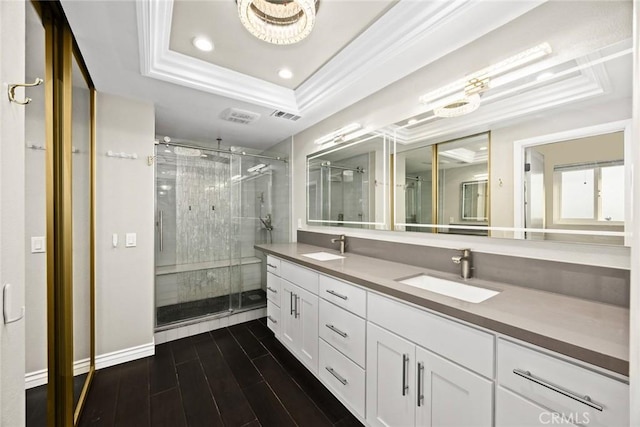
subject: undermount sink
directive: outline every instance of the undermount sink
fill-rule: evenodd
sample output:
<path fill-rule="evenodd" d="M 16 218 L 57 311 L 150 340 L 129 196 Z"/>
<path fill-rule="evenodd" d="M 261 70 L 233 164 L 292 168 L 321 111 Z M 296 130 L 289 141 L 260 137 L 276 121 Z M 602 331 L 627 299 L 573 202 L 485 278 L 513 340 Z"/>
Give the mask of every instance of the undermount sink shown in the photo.
<path fill-rule="evenodd" d="M 327 261 L 334 260 L 343 259 L 346 257 L 326 252 L 316 252 L 314 253 L 302 254 L 302 256 L 314 259 L 320 261 Z"/>
<path fill-rule="evenodd" d="M 424 274 L 397 281 L 399 282 L 411 286 L 454 298 L 473 303 L 480 303 L 498 294 L 500 292 L 492 290 L 464 284 L 457 282 L 443 279 Z"/>

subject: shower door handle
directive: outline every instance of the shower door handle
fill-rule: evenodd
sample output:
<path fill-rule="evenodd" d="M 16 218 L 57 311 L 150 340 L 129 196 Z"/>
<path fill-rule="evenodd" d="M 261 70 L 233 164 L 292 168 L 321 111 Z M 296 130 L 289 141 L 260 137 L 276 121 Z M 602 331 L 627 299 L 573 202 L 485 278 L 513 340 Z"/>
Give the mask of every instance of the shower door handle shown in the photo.
<path fill-rule="evenodd" d="M 159 234 L 159 251 L 162 252 L 163 250 L 163 212 L 161 209 L 159 212 L 158 222 Z"/>

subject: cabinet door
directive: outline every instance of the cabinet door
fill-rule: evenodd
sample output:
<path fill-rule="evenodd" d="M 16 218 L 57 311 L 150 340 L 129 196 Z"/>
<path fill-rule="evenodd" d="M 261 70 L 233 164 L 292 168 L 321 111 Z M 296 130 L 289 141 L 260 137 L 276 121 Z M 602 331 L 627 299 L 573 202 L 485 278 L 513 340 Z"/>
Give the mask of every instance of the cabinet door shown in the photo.
<path fill-rule="evenodd" d="M 296 350 L 296 343 L 298 342 L 299 328 L 300 323 L 297 320 L 294 314 L 294 298 L 297 287 L 286 280 L 281 280 L 281 302 L 280 325 L 280 337 L 283 343 L 291 349 L 295 354 Z"/>
<path fill-rule="evenodd" d="M 496 418 L 495 427 L 510 427 L 514 426 L 525 427 L 535 427 L 553 425 L 574 426 L 573 421 L 589 424 L 588 414 L 571 414 L 574 418 L 573 420 L 568 417 L 548 409 L 510 391 L 502 387 L 497 387 Z"/>
<path fill-rule="evenodd" d="M 415 366 L 415 345 L 373 324 L 367 323 L 367 330 L 366 409 L 367 415 L 367 422 L 372 426 L 413 426 L 415 422 L 415 411 L 416 403 L 414 370 Z"/>
<path fill-rule="evenodd" d="M 298 355 L 312 372 L 317 373 L 318 369 L 318 342 L 319 338 L 318 325 L 318 296 L 296 286 L 294 298 L 294 316 L 299 324 L 298 326 L 299 330 L 297 346 Z"/>
<path fill-rule="evenodd" d="M 416 426 L 471 426 L 476 427 L 492 425 L 492 394 L 493 383 L 486 379 L 460 366 L 424 349 L 417 347 L 415 360 L 416 370 Z"/>

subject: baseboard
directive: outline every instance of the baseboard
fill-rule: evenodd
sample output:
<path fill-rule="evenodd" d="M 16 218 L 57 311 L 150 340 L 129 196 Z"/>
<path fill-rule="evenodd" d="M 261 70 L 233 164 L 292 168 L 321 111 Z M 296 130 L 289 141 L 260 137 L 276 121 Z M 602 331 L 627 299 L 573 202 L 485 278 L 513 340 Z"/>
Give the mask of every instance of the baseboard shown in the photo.
<path fill-rule="evenodd" d="M 155 353 L 155 344 L 152 340 L 150 343 L 113 352 L 102 355 L 96 356 L 96 368 L 97 370 L 146 357 L 153 356 Z"/>
<path fill-rule="evenodd" d="M 139 359 L 155 355 L 155 342 L 150 343 L 97 356 L 96 357 L 96 370 L 101 369 Z M 47 384 L 48 380 L 48 369 L 44 369 L 25 374 L 25 390 Z M 74 376 L 88 372 L 90 366 L 89 359 L 84 359 L 74 363 Z"/>

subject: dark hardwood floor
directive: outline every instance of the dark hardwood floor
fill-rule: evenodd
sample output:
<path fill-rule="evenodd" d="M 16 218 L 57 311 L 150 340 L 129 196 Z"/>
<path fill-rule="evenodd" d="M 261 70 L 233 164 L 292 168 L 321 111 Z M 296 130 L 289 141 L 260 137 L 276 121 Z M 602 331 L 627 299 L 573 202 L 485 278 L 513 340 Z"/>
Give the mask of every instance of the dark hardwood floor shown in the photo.
<path fill-rule="evenodd" d="M 262 319 L 163 344 L 156 347 L 155 356 L 98 371 L 81 418 L 80 426 L 164 426 L 171 427 L 194 426 L 266 426 L 270 427 L 293 426 L 362 426 L 359 422 L 273 335 Z M 42 414 L 42 410 L 38 411 L 35 399 L 31 399 L 27 409 L 27 426 L 32 427 L 44 425 L 43 419 L 28 414 Z"/>

